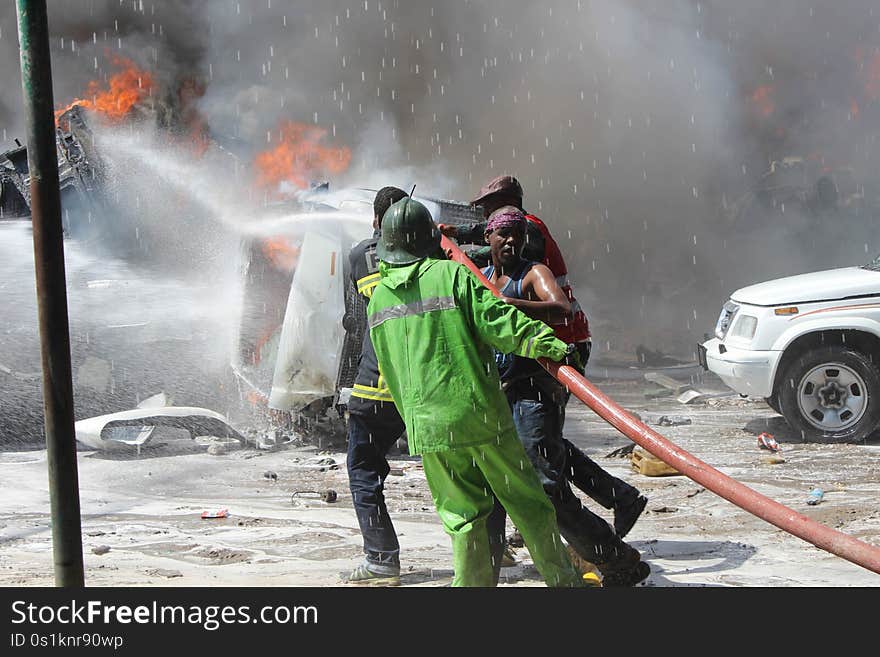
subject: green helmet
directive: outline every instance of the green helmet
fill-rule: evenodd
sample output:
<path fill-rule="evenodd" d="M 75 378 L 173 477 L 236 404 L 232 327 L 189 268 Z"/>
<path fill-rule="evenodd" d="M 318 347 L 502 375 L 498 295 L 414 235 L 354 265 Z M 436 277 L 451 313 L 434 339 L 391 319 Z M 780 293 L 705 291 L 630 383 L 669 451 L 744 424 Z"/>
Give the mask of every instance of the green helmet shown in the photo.
<path fill-rule="evenodd" d="M 380 259 L 392 264 L 410 264 L 425 258 L 440 247 L 440 234 L 428 209 L 421 203 L 408 196 L 391 205 L 383 216 L 381 224 L 381 238 L 377 246 L 377 253 Z"/>

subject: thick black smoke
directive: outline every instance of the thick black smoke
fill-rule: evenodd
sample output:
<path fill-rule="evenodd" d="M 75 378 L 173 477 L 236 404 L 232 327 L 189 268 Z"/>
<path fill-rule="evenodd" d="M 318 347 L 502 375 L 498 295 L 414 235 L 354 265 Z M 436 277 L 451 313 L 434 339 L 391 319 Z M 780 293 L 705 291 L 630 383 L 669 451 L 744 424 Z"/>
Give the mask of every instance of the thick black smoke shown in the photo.
<path fill-rule="evenodd" d="M 51 3 L 57 101 L 76 96 L 89 78 L 108 73 L 104 48 L 122 52 L 158 74 L 164 83 L 196 76 L 206 87 L 198 105 L 215 139 L 247 157 L 278 142 L 278 121 L 292 119 L 325 127 L 328 143 L 348 144 L 354 153 L 351 169 L 332 185 L 417 184 L 423 193 L 467 200 L 493 175 L 512 172 L 524 183 L 526 207 L 548 221 L 566 256 L 576 290 L 592 319 L 599 348 L 631 355 L 638 342 L 690 357 L 693 343 L 712 328 L 721 303 L 735 288 L 770 277 L 865 261 L 880 247 L 871 230 L 878 194 L 876 138 L 880 124 L 880 13 L 869 0 L 762 3 L 755 0 L 585 0 L 449 2 L 386 1 L 126 2 Z M 799 158 L 800 186 L 787 200 L 760 194 L 762 174 L 782 158 Z M 16 108 L 20 100 L 13 60 L 6 56 L 2 103 Z M 2 54 L 9 55 L 15 29 L 8 3 L 2 11 Z M 815 193 L 822 174 L 839 188 L 830 200 Z M 17 118 L 6 118 L 5 129 L 20 129 Z"/>

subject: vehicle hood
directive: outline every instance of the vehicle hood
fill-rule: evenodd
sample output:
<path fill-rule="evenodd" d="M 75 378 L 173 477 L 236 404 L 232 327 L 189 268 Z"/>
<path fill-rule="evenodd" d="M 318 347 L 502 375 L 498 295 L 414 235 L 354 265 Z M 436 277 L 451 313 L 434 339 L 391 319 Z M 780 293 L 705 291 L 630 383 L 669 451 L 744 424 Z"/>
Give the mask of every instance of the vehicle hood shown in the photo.
<path fill-rule="evenodd" d="M 842 299 L 872 295 L 880 295 L 880 272 L 859 267 L 848 267 L 804 274 L 771 280 L 739 289 L 730 296 L 734 302 L 762 306 L 771 306 Z"/>

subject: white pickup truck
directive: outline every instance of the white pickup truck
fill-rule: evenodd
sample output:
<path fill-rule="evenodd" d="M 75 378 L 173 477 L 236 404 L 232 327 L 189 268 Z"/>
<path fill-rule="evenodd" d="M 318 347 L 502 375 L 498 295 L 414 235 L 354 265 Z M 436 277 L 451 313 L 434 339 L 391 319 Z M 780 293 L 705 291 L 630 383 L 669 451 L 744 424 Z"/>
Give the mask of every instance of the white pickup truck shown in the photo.
<path fill-rule="evenodd" d="M 877 432 L 880 421 L 880 260 L 879 256 L 867 265 L 815 272 L 768 281 L 737 290 L 724 305 L 715 328 L 715 337 L 698 346 L 699 359 L 704 368 L 715 373 L 731 388 L 742 395 L 764 397 L 772 408 L 783 415 L 790 426 L 801 434 L 805 442 L 863 442 Z"/>

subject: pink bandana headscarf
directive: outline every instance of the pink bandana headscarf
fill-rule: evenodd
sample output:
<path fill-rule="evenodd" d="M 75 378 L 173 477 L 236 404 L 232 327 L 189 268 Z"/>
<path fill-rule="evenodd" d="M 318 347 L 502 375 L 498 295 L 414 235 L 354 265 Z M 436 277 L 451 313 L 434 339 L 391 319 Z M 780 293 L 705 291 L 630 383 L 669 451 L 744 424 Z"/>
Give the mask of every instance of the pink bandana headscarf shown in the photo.
<path fill-rule="evenodd" d="M 524 229 L 526 220 L 523 212 L 519 209 L 513 206 L 506 206 L 495 211 L 489 218 L 487 225 L 486 231 L 490 232 L 498 229 L 518 226 Z"/>

